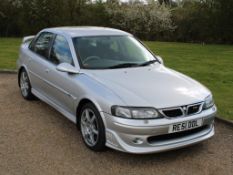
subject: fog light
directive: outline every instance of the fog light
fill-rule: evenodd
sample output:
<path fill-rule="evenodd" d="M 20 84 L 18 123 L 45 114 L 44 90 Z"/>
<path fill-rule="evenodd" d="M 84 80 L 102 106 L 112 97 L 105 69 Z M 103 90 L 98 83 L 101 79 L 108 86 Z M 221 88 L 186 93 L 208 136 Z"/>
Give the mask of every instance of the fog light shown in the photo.
<path fill-rule="evenodd" d="M 135 138 L 133 141 L 134 144 L 142 144 L 143 142 L 143 140 L 139 138 Z"/>

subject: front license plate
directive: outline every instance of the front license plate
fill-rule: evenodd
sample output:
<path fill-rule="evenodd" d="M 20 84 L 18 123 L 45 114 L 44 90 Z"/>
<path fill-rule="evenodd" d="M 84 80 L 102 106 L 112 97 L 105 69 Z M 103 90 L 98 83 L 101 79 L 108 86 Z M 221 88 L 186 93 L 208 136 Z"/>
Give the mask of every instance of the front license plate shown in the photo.
<path fill-rule="evenodd" d="M 196 120 L 192 120 L 179 123 L 173 124 L 169 126 L 169 133 L 171 133 L 183 131 L 188 130 L 202 126 L 203 119 L 202 121 L 202 119 L 198 119 Z"/>

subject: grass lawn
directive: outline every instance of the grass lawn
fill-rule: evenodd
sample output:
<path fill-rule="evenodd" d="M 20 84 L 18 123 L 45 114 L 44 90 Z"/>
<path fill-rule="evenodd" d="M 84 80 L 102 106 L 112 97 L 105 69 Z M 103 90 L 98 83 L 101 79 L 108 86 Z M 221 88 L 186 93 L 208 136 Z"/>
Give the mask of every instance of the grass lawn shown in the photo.
<path fill-rule="evenodd" d="M 233 46 L 227 45 L 209 45 L 193 44 L 181 43 L 159 42 L 145 42 L 148 47 L 156 54 L 161 56 L 164 60 L 165 65 L 169 67 L 179 71 L 190 76 L 199 81 L 208 87 L 212 91 L 218 108 L 218 115 L 224 118 L 233 120 Z M 16 65 L 16 60 L 18 56 L 18 51 L 21 39 L 16 38 L 0 38 L 0 68 L 15 69 Z"/>
<path fill-rule="evenodd" d="M 19 46 L 22 40 L 23 39 L 15 38 L 0 38 L 0 69 L 4 68 L 5 69 L 15 69 L 16 67 L 16 61 L 18 57 Z"/>

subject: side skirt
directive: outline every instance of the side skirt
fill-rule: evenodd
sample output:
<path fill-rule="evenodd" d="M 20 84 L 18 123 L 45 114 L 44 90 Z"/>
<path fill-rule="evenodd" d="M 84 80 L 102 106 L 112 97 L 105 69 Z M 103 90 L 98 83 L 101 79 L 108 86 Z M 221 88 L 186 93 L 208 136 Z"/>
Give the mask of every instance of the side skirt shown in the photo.
<path fill-rule="evenodd" d="M 76 124 L 76 116 L 75 116 L 72 114 L 63 109 L 59 106 L 53 102 L 48 98 L 36 90 L 32 88 L 32 93 L 41 100 L 53 107 L 55 109 L 71 121 Z"/>

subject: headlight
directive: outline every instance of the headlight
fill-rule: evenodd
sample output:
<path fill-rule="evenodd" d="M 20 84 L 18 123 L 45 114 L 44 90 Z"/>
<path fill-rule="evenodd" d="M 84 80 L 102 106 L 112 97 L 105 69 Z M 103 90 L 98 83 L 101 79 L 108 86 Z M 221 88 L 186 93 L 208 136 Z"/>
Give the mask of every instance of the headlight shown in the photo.
<path fill-rule="evenodd" d="M 152 108 L 136 107 L 125 107 L 117 106 L 113 106 L 111 110 L 112 111 L 112 115 L 115 116 L 126 118 L 141 119 L 149 119 L 160 118 L 160 116 L 156 109 Z"/>
<path fill-rule="evenodd" d="M 210 108 L 214 105 L 214 101 L 212 95 L 209 95 L 209 96 L 205 98 L 205 100 L 204 104 L 203 109 L 207 109 Z"/>

